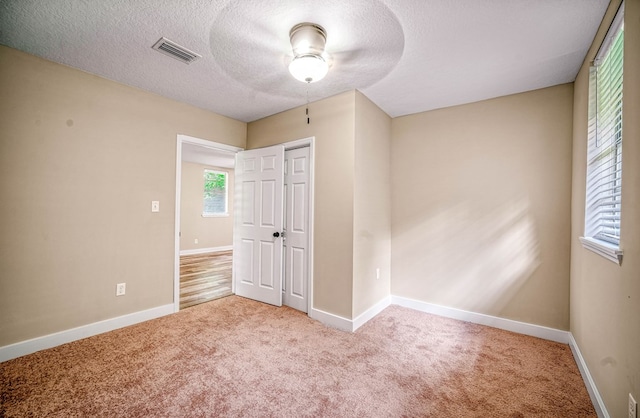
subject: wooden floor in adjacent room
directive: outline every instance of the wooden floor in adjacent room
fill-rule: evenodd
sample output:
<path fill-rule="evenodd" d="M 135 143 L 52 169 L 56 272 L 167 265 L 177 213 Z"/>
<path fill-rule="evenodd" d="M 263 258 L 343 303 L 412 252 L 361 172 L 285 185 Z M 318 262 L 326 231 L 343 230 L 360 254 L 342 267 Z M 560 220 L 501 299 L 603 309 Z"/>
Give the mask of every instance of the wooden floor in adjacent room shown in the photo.
<path fill-rule="evenodd" d="M 182 309 L 205 302 L 227 296 L 232 295 L 232 250 L 185 256 L 180 256 L 180 309 Z"/>

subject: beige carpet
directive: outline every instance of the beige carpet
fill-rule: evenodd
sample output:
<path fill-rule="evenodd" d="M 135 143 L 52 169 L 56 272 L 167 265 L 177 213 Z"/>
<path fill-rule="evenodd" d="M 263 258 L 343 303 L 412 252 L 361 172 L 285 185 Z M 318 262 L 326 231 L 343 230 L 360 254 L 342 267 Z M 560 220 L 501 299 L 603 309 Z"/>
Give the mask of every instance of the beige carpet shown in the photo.
<path fill-rule="evenodd" d="M 568 346 L 504 331 L 439 317 L 395 306 L 390 307 L 353 334 L 328 328 L 289 307 L 277 308 L 233 296 L 192 307 L 176 314 L 57 347 L 0 364 L 1 389 L 0 416 L 65 416 L 143 417 L 152 416 L 347 417 L 592 417 L 596 415 Z"/>

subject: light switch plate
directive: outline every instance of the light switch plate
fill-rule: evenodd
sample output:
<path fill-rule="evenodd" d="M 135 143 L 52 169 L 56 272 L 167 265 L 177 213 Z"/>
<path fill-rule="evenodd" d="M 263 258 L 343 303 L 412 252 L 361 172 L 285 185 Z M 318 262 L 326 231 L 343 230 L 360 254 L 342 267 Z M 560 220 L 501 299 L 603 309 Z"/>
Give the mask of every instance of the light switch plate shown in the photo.
<path fill-rule="evenodd" d="M 152 201 L 151 204 L 151 211 L 154 212 L 159 212 L 159 201 Z"/>

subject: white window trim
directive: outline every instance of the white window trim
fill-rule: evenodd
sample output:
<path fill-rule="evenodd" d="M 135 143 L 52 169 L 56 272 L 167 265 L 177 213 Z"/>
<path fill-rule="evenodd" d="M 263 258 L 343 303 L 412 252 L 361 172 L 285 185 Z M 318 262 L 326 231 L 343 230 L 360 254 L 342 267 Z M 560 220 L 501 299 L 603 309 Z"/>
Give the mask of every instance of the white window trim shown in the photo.
<path fill-rule="evenodd" d="M 586 236 L 586 224 L 585 227 L 585 236 L 579 238 L 581 243 L 584 248 L 593 252 L 621 266 L 623 256 L 623 252 L 619 244 L 614 244 L 594 237 Z M 623 25 L 624 13 L 624 0 L 620 6 L 605 38 L 596 55 L 595 62 L 601 59 L 601 51 L 607 51 L 614 40 L 618 28 Z M 585 209 L 585 216 L 589 215 Z M 589 97 L 591 97 L 591 89 L 589 92 Z M 592 88 L 590 84 L 590 89 Z"/>
<path fill-rule="evenodd" d="M 584 248 L 594 252 L 615 263 L 621 266 L 623 255 L 623 251 L 618 247 L 612 244 L 592 238 L 588 237 L 579 237 L 580 240 Z"/>
<path fill-rule="evenodd" d="M 229 192 L 229 173 L 226 171 L 210 169 L 204 169 L 205 174 L 207 172 L 218 174 L 225 174 L 225 207 L 226 211 L 223 213 L 210 213 L 202 212 L 202 217 L 207 218 L 213 218 L 228 217 L 230 216 L 229 211 L 228 190 Z"/>
<path fill-rule="evenodd" d="M 226 217 L 230 216 L 228 212 L 228 210 L 226 213 L 212 214 L 204 213 L 203 211 L 202 216 L 202 217 L 209 218 L 215 218 Z"/>

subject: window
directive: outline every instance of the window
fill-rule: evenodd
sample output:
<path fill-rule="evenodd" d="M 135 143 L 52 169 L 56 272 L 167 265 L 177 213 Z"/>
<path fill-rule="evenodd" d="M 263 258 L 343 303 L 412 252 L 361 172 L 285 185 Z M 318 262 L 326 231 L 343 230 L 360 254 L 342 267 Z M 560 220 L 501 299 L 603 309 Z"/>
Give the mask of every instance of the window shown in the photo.
<path fill-rule="evenodd" d="M 623 2 L 613 22 L 590 70 L 587 169 L 585 225 L 585 237 L 581 239 L 584 246 L 616 262 L 621 263 L 620 239 L 622 163 L 623 115 L 623 47 L 624 43 Z"/>
<path fill-rule="evenodd" d="M 204 183 L 203 206 L 203 216 L 228 216 L 227 181 L 228 174 L 229 173 L 204 169 Z"/>

